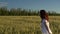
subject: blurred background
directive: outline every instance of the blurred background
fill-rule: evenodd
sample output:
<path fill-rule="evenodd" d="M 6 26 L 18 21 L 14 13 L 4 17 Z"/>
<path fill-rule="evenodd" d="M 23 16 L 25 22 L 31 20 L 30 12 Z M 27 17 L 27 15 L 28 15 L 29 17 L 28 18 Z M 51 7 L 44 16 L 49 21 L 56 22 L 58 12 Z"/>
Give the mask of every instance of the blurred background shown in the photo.
<path fill-rule="evenodd" d="M 60 1 L 60 0 L 0 0 L 0 34 L 42 34 L 41 31 L 41 24 L 40 26 L 41 22 L 41 19 L 39 13 L 39 12 L 41 9 L 46 10 L 47 14 L 48 12 L 49 17 L 50 27 L 53 33 L 54 34 L 60 34 L 60 3 L 59 5 Z"/>

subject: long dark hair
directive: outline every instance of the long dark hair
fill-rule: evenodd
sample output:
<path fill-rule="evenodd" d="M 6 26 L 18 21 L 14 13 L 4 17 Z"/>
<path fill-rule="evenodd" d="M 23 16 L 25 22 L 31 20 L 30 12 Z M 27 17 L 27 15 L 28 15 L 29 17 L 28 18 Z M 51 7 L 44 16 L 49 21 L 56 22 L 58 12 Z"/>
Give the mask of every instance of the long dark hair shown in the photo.
<path fill-rule="evenodd" d="M 45 10 L 40 10 L 40 17 L 43 19 L 45 19 L 49 21 L 48 14 Z"/>

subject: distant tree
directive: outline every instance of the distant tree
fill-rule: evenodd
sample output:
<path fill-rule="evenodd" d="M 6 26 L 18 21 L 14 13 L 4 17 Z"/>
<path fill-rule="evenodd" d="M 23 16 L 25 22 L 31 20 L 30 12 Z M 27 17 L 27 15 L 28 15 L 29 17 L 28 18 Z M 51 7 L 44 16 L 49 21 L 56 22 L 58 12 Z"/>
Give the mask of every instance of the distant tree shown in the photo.
<path fill-rule="evenodd" d="M 20 16 L 21 16 L 21 13 L 22 9 L 21 8 L 17 8 L 17 15 Z"/>
<path fill-rule="evenodd" d="M 7 7 L 1 7 L 0 10 L 0 16 L 39 16 L 39 11 L 29 9 L 29 10 L 24 9 L 20 8 L 12 8 L 9 10 L 8 11 Z M 54 15 L 59 16 L 60 16 L 60 14 L 55 12 L 56 11 L 48 11 L 48 14 L 51 16 L 56 16 Z"/>
<path fill-rule="evenodd" d="M 2 7 L 1 9 L 0 7 L 0 15 L 3 15 L 1 16 L 5 15 L 9 15 L 9 11 L 6 7 Z"/>

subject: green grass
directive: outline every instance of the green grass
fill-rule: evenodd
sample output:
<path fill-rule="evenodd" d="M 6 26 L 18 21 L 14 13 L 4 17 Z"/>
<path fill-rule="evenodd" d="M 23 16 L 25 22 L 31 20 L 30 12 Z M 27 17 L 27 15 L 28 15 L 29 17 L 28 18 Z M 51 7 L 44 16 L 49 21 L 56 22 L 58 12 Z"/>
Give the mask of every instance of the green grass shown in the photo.
<path fill-rule="evenodd" d="M 41 26 L 40 28 L 41 18 L 38 16 L 0 16 L 0 34 L 41 34 Z M 60 34 L 60 16 L 49 16 L 50 27 L 53 33 L 54 34 Z"/>

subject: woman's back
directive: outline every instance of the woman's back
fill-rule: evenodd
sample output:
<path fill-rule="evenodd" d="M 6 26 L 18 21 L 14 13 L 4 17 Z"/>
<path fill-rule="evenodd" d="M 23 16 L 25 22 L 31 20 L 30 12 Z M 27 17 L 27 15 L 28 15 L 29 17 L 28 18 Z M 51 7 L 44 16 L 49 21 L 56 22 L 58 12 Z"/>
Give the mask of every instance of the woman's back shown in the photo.
<path fill-rule="evenodd" d="M 45 34 L 49 34 L 46 28 L 45 24 L 46 24 L 50 33 L 52 33 L 49 27 L 49 23 L 46 19 L 42 19 L 41 27 L 42 29 L 42 33 Z"/>

